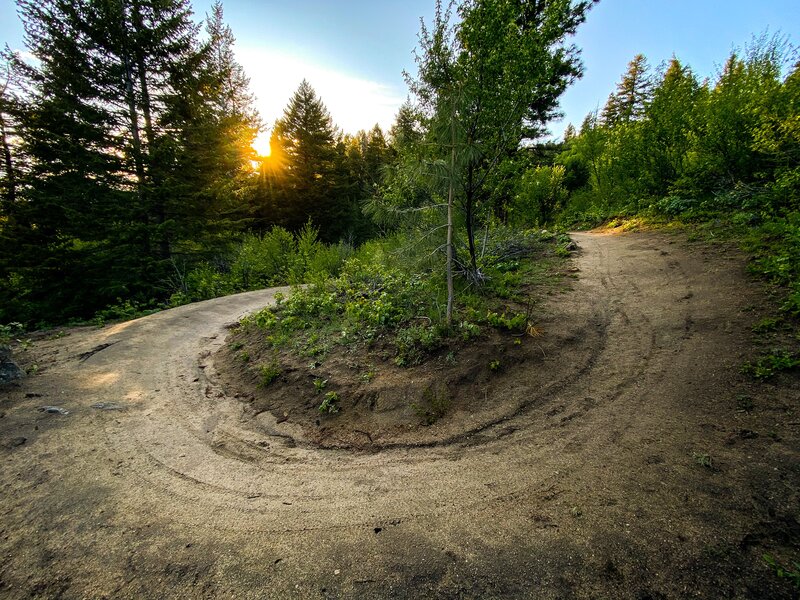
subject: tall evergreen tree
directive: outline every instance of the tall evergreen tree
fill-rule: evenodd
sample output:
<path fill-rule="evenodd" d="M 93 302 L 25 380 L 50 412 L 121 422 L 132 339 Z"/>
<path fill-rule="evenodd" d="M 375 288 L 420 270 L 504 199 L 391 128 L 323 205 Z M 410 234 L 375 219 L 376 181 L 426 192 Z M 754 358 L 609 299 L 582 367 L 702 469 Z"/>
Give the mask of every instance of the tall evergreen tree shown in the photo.
<path fill-rule="evenodd" d="M 602 119 L 605 125 L 613 126 L 618 123 L 641 119 L 644 115 L 646 106 L 652 96 L 652 83 L 649 66 L 643 54 L 637 54 L 628 65 L 628 69 L 618 84 L 615 92 L 611 94 L 602 112 Z"/>
<path fill-rule="evenodd" d="M 255 181 L 252 164 L 256 157 L 252 145 L 260 126 L 260 120 L 253 106 L 253 98 L 249 91 L 249 80 L 233 54 L 235 40 L 231 30 L 224 22 L 222 3 L 215 2 L 206 20 L 206 38 L 199 48 L 195 78 L 188 91 L 175 106 L 175 115 L 181 135 L 180 144 L 173 148 L 175 163 L 168 168 L 173 186 L 183 186 L 185 191 L 173 195 L 179 201 L 171 204 L 171 212 L 181 229 L 176 237 L 181 246 L 176 249 L 186 254 L 218 251 L 221 245 L 226 244 L 230 233 L 240 230 L 252 221 L 251 204 Z"/>
<path fill-rule="evenodd" d="M 308 82 L 304 79 L 291 99 L 282 116 L 275 124 L 273 139 L 278 152 L 283 161 L 285 194 L 284 201 L 284 225 L 297 231 L 309 218 L 321 231 L 321 236 L 328 241 L 337 239 L 346 232 L 348 209 L 346 198 L 342 197 L 340 172 L 338 168 L 339 153 L 345 148 L 336 148 L 340 135 L 334 126 L 329 112 Z"/>
<path fill-rule="evenodd" d="M 19 212 L 21 206 L 19 188 L 24 161 L 20 153 L 19 143 L 14 143 L 21 112 L 24 106 L 20 97 L 20 85 L 18 61 L 7 47 L 0 55 L 0 323 L 12 320 L 7 316 L 19 313 L 15 298 L 19 293 L 20 278 L 15 273 L 19 266 L 18 262 L 20 217 Z"/>
<path fill-rule="evenodd" d="M 85 19 L 89 5 L 58 0 L 40 2 L 20 2 L 20 9 L 25 26 L 28 49 L 38 60 L 38 66 L 17 63 L 29 81 L 28 105 L 21 115 L 18 133 L 30 162 L 24 183 L 26 199 L 18 214 L 16 274 L 27 291 L 25 301 L 35 314 L 58 306 L 64 315 L 79 312 L 82 306 L 98 308 L 98 302 L 111 301 L 117 296 L 127 295 L 126 282 L 142 281 L 132 258 L 140 253 L 127 246 L 133 238 L 142 236 L 142 203 L 129 195 L 135 177 L 126 176 L 126 148 L 120 132 L 126 121 L 124 94 L 120 93 L 121 73 L 100 46 Z"/>
<path fill-rule="evenodd" d="M 701 108 L 703 117 L 703 130 L 697 146 L 699 167 L 708 188 L 754 182 L 764 167 L 765 156 L 753 152 L 756 131 L 763 115 L 770 111 L 769 105 L 781 87 L 781 64 L 784 52 L 780 38 L 759 38 L 747 50 L 744 57 L 735 52 L 730 55 Z"/>
<path fill-rule="evenodd" d="M 646 170 L 652 185 L 650 192 L 654 195 L 665 195 L 670 187 L 688 168 L 689 154 L 699 127 L 697 105 L 701 90 L 700 85 L 690 69 L 682 65 L 678 59 L 673 56 L 653 91 L 652 99 L 647 108 L 644 136 L 648 151 L 644 156 L 647 162 Z"/>
<path fill-rule="evenodd" d="M 18 84 L 13 56 L 7 48 L 0 56 L 0 218 L 7 216 L 8 212 L 5 208 L 15 205 L 17 193 L 17 172 L 18 168 L 12 147 L 15 134 L 17 115 L 20 109 L 20 101 L 15 91 Z"/>
<path fill-rule="evenodd" d="M 396 116 L 395 121 L 389 131 L 389 144 L 394 154 L 399 154 L 405 152 L 421 141 L 423 136 L 423 131 L 421 123 L 421 115 L 409 98 L 400 107 Z"/>
<path fill-rule="evenodd" d="M 754 149 L 764 156 L 770 170 L 775 176 L 774 191 L 776 195 L 775 202 L 780 206 L 795 210 L 800 210 L 800 62 L 797 62 L 784 81 L 770 104 L 769 110 L 762 114 L 759 126 L 755 134 Z"/>
<path fill-rule="evenodd" d="M 247 107 L 247 95 L 232 89 L 244 85 L 230 53 L 231 35 L 223 24 L 220 6 L 209 22 L 209 41 L 201 45 L 187 0 L 19 0 L 28 49 L 37 60 L 31 64 L 17 62 L 27 81 L 26 109 L 20 115 L 18 133 L 28 162 L 24 181 L 25 203 L 19 214 L 16 236 L 19 258 L 16 275 L 24 281 L 24 302 L 31 306 L 31 314 L 59 310 L 54 316 L 88 315 L 119 297 L 147 301 L 166 295 L 165 282 L 174 254 L 200 251 L 195 243 L 222 199 L 234 196 L 226 181 L 247 162 L 246 142 L 252 139 L 253 116 Z"/>

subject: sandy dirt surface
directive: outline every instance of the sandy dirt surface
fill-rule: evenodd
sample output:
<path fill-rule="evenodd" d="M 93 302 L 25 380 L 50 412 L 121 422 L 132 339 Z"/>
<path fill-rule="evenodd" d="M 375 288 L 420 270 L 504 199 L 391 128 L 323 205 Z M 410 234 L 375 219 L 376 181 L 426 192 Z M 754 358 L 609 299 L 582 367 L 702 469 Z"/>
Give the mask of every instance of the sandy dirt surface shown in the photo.
<path fill-rule="evenodd" d="M 296 439 L 288 425 L 246 417 L 247 405 L 224 390 L 211 357 L 224 343 L 227 325 L 271 300 L 273 291 L 254 292 L 186 306 L 114 326 L 73 330 L 66 337 L 36 340 L 20 357 L 39 372 L 0 393 L 0 598 L 681 598 L 685 597 L 792 598 L 796 592 L 762 561 L 767 552 L 786 565 L 800 553 L 800 468 L 797 376 L 758 385 L 738 372 L 753 349 L 751 327 L 764 303 L 762 292 L 746 277 L 743 257 L 654 232 L 619 235 L 578 234 L 580 275 L 572 292 L 554 297 L 542 316 L 544 339 L 550 327 L 562 341 L 536 364 L 523 363 L 503 378 L 503 395 L 515 398 L 507 415 L 495 414 L 475 432 L 437 446 L 388 448 L 377 451 L 321 449 Z M 39 411 L 43 405 L 64 408 L 68 415 Z"/>

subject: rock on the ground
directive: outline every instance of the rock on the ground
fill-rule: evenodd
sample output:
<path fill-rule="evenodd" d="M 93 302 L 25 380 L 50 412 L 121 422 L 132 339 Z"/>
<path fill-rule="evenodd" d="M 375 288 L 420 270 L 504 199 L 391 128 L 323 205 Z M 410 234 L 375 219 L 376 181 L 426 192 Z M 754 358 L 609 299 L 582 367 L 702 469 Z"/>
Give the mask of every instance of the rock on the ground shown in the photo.
<path fill-rule="evenodd" d="M 10 348 L 6 346 L 0 346 L 0 384 L 7 383 L 22 378 L 25 374 L 12 358 Z"/>

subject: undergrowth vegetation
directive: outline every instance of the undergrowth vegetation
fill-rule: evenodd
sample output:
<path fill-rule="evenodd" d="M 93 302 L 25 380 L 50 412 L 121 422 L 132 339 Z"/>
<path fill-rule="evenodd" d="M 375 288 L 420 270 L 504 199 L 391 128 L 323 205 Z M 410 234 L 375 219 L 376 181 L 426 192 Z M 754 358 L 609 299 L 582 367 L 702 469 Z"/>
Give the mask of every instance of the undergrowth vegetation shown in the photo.
<path fill-rule="evenodd" d="M 173 261 L 173 275 L 163 284 L 171 293 L 167 302 L 120 299 L 116 303 L 98 311 L 90 322 L 99 325 L 112 321 L 129 320 L 181 305 L 237 293 L 278 286 L 303 284 L 322 280 L 338 273 L 345 260 L 353 254 L 353 246 L 348 243 L 324 244 L 319 238 L 319 230 L 308 223 L 297 233 L 293 234 L 281 227 L 276 226 L 264 234 L 248 233 L 232 244 L 228 252 L 216 255 L 213 259 L 190 266 Z M 35 328 L 45 328 L 49 323 L 43 321 L 35 324 Z M 79 319 L 70 324 L 83 324 Z"/>
<path fill-rule="evenodd" d="M 468 341 L 479 336 L 486 326 L 523 335 L 529 325 L 531 307 L 524 293 L 527 286 L 536 283 L 555 283 L 557 277 L 551 270 L 560 260 L 555 250 L 568 244 L 568 237 L 541 231 L 516 231 L 499 228 L 487 238 L 479 267 L 483 286 L 459 280 L 457 317 L 449 329 L 446 324 L 445 313 L 447 293 L 445 280 L 424 244 L 410 242 L 407 236 L 398 235 L 365 244 L 344 261 L 338 272 L 326 278 L 317 276 L 308 286 L 294 288 L 288 297 L 279 296 L 276 306 L 265 308 L 242 320 L 243 328 L 255 328 L 263 332 L 264 343 L 274 349 L 287 350 L 300 356 L 322 362 L 334 347 L 367 346 L 392 359 L 399 367 L 418 364 L 450 340 Z M 528 260 L 535 253 L 550 255 L 541 261 Z"/>
<path fill-rule="evenodd" d="M 234 293 L 276 286 L 306 283 L 337 273 L 344 260 L 352 254 L 353 248 L 347 243 L 325 244 L 319 240 L 319 230 L 308 223 L 295 235 L 281 227 L 275 227 L 263 235 L 251 233 L 244 236 L 228 255 L 218 256 L 212 261 L 202 263 L 186 272 L 176 267 L 173 282 L 175 290 L 170 299 L 171 306 L 227 295 Z"/>

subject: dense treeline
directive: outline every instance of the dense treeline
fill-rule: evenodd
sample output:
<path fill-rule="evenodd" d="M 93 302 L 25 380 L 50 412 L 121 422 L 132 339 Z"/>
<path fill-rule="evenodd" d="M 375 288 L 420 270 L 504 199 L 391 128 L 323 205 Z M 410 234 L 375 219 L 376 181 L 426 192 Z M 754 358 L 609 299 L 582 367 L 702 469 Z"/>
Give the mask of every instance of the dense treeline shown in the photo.
<path fill-rule="evenodd" d="M 308 82 L 303 81 L 274 127 L 270 141 L 271 155 L 263 161 L 259 174 L 256 202 L 260 206 L 259 221 L 262 226 L 276 224 L 296 231 L 309 220 L 318 227 L 324 240 L 330 242 L 345 238 L 361 242 L 373 233 L 370 222 L 361 212 L 361 200 L 372 195 L 382 178 L 382 169 L 390 160 L 392 153 L 381 129 L 377 125 L 368 132 L 361 131 L 354 135 L 342 135 L 335 127 L 329 113 Z"/>
<path fill-rule="evenodd" d="M 796 65 L 783 77 L 791 51 L 778 39 L 760 39 L 742 54 L 732 53 L 715 80 L 700 81 L 690 68 L 674 57 L 653 76 L 643 55 L 636 56 L 601 112 L 588 115 L 577 134 L 568 129 L 566 137 L 567 151 L 556 161 L 588 183 L 592 206 L 611 208 L 647 206 L 653 200 L 670 196 L 674 205 L 729 192 L 754 192 L 754 185 L 770 208 L 798 208 L 798 141 L 797 120 L 800 97 L 800 64 Z M 583 208 L 579 202 L 572 209 Z"/>
<path fill-rule="evenodd" d="M 223 20 L 222 4 L 216 3 L 201 26 L 193 22 L 188 0 L 126 0 L 112 3 L 95 0 L 18 1 L 31 61 L 5 50 L 0 63 L 0 115 L 0 322 L 58 322 L 72 318 L 88 318 L 107 305 L 154 307 L 199 295 L 186 284 L 198 280 L 198 272 L 225 275 L 259 235 L 278 225 L 297 235 L 310 221 L 325 241 L 362 241 L 375 233 L 372 224 L 361 212 L 360 201 L 372 193 L 391 151 L 380 128 L 344 137 L 309 84 L 304 81 L 273 130 L 273 155 L 259 162 L 251 146 L 261 126 L 248 89 L 248 80 L 233 56 L 234 36 Z M 231 291 L 239 289 L 232 283 L 222 288 Z"/>
<path fill-rule="evenodd" d="M 473 283 L 483 283 L 489 226 L 507 218 L 516 183 L 531 161 L 520 146 L 541 137 L 546 121 L 557 113 L 558 96 L 582 72 L 577 49 L 563 41 L 583 21 L 592 1 L 521 3 L 516 0 L 469 0 L 437 6 L 436 20 L 420 34 L 417 77 L 407 77 L 412 96 L 386 136 L 379 128 L 343 136 L 309 83 L 304 80 L 271 131 L 271 156 L 256 157 L 251 145 L 262 126 L 248 91 L 248 80 L 233 56 L 234 38 L 218 2 L 200 26 L 193 21 L 188 0 L 18 0 L 31 61 L 5 51 L 2 56 L 3 84 L 0 93 L 0 130 L 3 153 L 0 181 L 0 322 L 18 321 L 30 325 L 103 315 L 110 317 L 267 285 L 304 281 L 320 272 L 335 273 L 355 246 L 373 237 L 402 232 L 408 243 L 436 254 L 447 250 L 451 287 L 454 270 Z"/>
<path fill-rule="evenodd" d="M 800 313 L 800 97 L 800 67 L 795 50 L 782 38 L 761 36 L 742 52 L 732 52 L 715 78 L 700 81 L 691 68 L 673 57 L 653 74 L 644 56 L 637 54 L 601 112 L 588 114 L 578 132 L 568 126 L 562 153 L 536 169 L 529 180 L 523 179 L 518 202 L 535 197 L 539 218 L 546 222 L 562 211 L 558 219 L 567 224 L 596 224 L 613 217 L 644 213 L 688 220 L 716 220 L 750 228 L 748 245 L 757 254 L 757 268 L 776 282 L 788 284 L 792 289 L 788 306 Z"/>
<path fill-rule="evenodd" d="M 88 315 L 118 297 L 157 298 L 173 261 L 211 246 L 242 217 L 232 208 L 228 188 L 239 188 L 258 123 L 246 95 L 246 80 L 231 56 L 232 39 L 218 4 L 207 20 L 203 40 L 184 1 L 113 3 L 21 0 L 19 4 L 26 32 L 26 44 L 36 61 L 26 62 L 6 53 L 6 60 L 13 83 L 5 93 L 4 118 L 13 124 L 13 137 L 3 136 L 11 155 L 4 172 L 2 242 L 3 318 L 29 321 L 36 316 L 58 319 Z"/>

